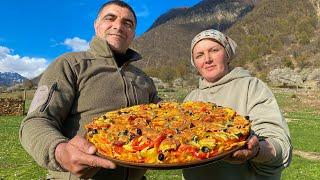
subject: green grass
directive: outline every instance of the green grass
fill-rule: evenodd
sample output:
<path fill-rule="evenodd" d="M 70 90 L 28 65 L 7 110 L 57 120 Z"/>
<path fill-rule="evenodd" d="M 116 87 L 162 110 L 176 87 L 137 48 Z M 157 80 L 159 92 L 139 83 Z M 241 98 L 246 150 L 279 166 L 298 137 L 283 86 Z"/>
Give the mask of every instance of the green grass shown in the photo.
<path fill-rule="evenodd" d="M 46 170 L 37 165 L 29 155 L 22 148 L 18 139 L 18 134 L 20 123 L 23 118 L 22 116 L 0 116 L 0 137 L 2 140 L 0 154 L 0 179 L 44 179 L 46 175 Z M 293 94 L 277 93 L 276 97 L 281 108 L 285 113 L 285 117 L 293 120 L 288 123 L 292 139 L 292 143 L 295 149 L 305 151 L 309 151 L 320 152 L 320 143 L 316 140 L 320 135 L 320 116 L 315 109 L 297 103 L 297 99 Z M 320 161 L 311 161 L 294 155 L 290 167 L 285 169 L 283 173 L 282 179 L 287 180 L 295 179 L 300 180 L 319 179 L 320 175 Z M 181 179 L 181 170 L 163 170 L 159 171 L 153 170 L 149 170 L 146 175 L 149 180 L 176 180 Z M 179 102 L 181 102 L 187 94 L 189 90 L 181 89 L 174 89 L 174 91 L 167 91 L 165 90 L 158 92 L 164 100 L 173 100 Z M 31 100 L 26 100 L 26 111 L 30 105 Z"/>
<path fill-rule="evenodd" d="M 146 176 L 148 180 L 181 180 L 182 176 L 182 174 L 181 170 L 150 170 L 148 172 L 147 170 Z"/>
<path fill-rule="evenodd" d="M 291 121 L 293 122 L 288 123 L 291 135 L 293 147 L 298 150 L 307 151 L 320 152 L 320 141 L 316 139 L 320 138 L 320 116 L 317 116 L 313 114 L 303 113 L 290 113 L 289 117 L 295 118 Z"/>
<path fill-rule="evenodd" d="M 35 179 L 44 178 L 46 174 L 46 170 L 38 166 L 28 154 L 24 150 L 20 144 L 18 137 L 20 123 L 23 118 L 22 116 L 0 116 L 0 139 L 2 140 L 1 144 L 0 159 L 0 179 Z"/>
<path fill-rule="evenodd" d="M 320 176 L 320 162 L 318 161 L 312 161 L 304 159 L 298 156 L 293 156 L 292 162 L 289 168 L 285 169 L 282 175 L 282 180 L 318 180 Z"/>

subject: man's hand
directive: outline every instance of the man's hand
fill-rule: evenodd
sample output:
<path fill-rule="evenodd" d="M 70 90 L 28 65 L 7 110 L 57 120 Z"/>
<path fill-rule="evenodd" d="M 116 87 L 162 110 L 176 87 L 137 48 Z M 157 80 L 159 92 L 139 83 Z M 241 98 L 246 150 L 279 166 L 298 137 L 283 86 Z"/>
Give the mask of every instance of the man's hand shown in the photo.
<path fill-rule="evenodd" d="M 97 150 L 94 145 L 89 142 L 83 137 L 77 135 L 73 138 L 67 143 L 62 143 L 57 146 L 55 152 L 55 157 L 57 161 L 61 166 L 61 167 L 70 172 L 74 174 L 78 177 L 85 178 L 90 178 L 100 170 L 100 168 L 115 169 L 115 164 L 105 159 L 99 157 L 95 155 Z"/>
<path fill-rule="evenodd" d="M 240 150 L 235 151 L 232 155 L 228 156 L 222 160 L 234 164 L 239 164 L 243 163 L 252 158 L 256 156 L 259 150 L 260 146 L 259 141 L 257 137 L 258 136 L 252 135 L 254 136 L 251 136 L 247 143 L 245 148 Z"/>

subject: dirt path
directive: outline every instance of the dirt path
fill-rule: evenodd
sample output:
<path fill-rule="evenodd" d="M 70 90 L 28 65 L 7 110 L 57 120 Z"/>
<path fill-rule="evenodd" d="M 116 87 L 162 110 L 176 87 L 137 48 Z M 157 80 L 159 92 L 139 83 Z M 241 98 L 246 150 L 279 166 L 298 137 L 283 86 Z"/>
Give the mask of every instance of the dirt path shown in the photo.
<path fill-rule="evenodd" d="M 293 150 L 293 154 L 297 155 L 303 158 L 310 160 L 320 161 L 320 153 L 314 152 L 306 152 L 298 150 Z"/>

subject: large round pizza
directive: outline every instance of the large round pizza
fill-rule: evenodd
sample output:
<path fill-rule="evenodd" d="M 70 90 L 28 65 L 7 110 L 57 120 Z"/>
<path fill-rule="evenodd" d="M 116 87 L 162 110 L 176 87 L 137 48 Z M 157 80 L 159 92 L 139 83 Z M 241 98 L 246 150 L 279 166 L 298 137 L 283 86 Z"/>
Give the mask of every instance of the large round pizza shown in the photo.
<path fill-rule="evenodd" d="M 86 125 L 87 132 L 86 135 L 87 140 L 97 146 L 98 154 L 111 159 L 134 163 L 161 164 L 171 164 L 196 162 L 210 159 L 243 146 L 250 133 L 250 123 L 248 119 L 237 114 L 233 109 L 219 106 L 212 103 L 198 102 L 190 102 L 185 103 L 165 102 L 158 104 L 150 104 L 138 105 L 114 111 L 108 112 L 100 117 L 94 118 L 92 122 Z"/>

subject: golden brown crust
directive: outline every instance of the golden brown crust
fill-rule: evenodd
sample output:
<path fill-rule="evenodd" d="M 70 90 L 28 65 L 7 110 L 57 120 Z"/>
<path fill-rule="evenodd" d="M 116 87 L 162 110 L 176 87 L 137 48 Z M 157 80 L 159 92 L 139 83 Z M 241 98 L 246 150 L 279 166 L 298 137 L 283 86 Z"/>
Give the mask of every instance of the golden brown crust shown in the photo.
<path fill-rule="evenodd" d="M 126 161 L 144 163 L 181 163 L 210 158 L 239 147 L 245 145 L 245 139 L 249 136 L 250 122 L 238 114 L 233 109 L 223 107 L 219 107 L 212 103 L 198 102 L 186 102 L 181 104 L 173 102 L 165 102 L 160 104 L 154 104 L 138 105 L 106 113 L 102 116 L 94 119 L 91 123 L 86 125 L 87 132 L 86 138 L 97 147 L 99 153 L 105 156 Z"/>

